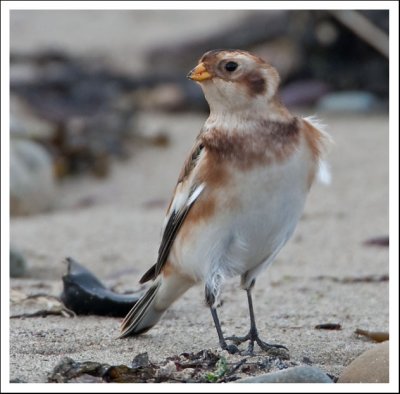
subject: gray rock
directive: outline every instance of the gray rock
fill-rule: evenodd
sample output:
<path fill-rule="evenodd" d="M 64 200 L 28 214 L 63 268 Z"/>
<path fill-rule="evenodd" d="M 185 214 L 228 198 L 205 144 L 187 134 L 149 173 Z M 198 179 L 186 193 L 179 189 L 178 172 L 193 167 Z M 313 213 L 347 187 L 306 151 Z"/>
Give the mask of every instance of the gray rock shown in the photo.
<path fill-rule="evenodd" d="M 46 211 L 52 207 L 55 199 L 55 180 L 51 158 L 45 149 L 38 144 L 29 140 L 12 138 L 10 144 L 10 209 L 11 215 L 27 215 Z"/>
<path fill-rule="evenodd" d="M 276 372 L 248 378 L 240 379 L 234 383 L 333 383 L 331 379 L 324 372 L 317 368 L 308 366 L 301 366 L 297 367 L 290 368 Z"/>
<path fill-rule="evenodd" d="M 343 371 L 339 377 L 338 383 L 389 383 L 389 340 L 377 345 L 363 353 L 349 364 Z"/>
<path fill-rule="evenodd" d="M 26 261 L 23 255 L 17 250 L 13 247 L 11 247 L 10 250 L 10 277 L 21 277 L 25 275 L 27 266 Z"/>
<path fill-rule="evenodd" d="M 344 91 L 342 92 L 336 92 L 328 94 L 321 98 L 318 102 L 317 111 L 346 112 L 359 112 L 363 113 L 380 109 L 384 106 L 378 99 L 378 98 L 369 92 L 363 91 Z"/>
<path fill-rule="evenodd" d="M 35 115 L 29 106 L 24 100 L 17 96 L 11 94 L 10 99 L 10 128 L 11 138 L 20 137 L 30 139 L 34 139 L 46 141 L 49 141 L 56 137 L 56 125 Z"/>

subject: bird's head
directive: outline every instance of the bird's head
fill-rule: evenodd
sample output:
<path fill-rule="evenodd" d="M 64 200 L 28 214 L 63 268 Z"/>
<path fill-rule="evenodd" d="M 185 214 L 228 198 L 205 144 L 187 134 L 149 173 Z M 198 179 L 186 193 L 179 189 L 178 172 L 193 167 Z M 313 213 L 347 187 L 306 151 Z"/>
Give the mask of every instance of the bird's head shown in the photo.
<path fill-rule="evenodd" d="M 262 59 L 245 51 L 239 50 L 213 50 L 204 54 L 201 58 L 197 66 L 188 74 L 188 78 L 199 83 L 202 88 L 209 105 L 212 112 L 249 110 L 262 106 L 265 111 L 265 106 L 275 99 L 279 83 L 279 75 L 276 70 Z"/>

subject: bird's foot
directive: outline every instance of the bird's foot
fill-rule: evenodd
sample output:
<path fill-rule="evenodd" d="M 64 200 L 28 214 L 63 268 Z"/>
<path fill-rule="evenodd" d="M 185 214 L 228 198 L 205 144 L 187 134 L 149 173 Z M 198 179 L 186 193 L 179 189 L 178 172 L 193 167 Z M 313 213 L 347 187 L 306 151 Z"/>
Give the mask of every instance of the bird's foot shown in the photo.
<path fill-rule="evenodd" d="M 224 339 L 231 341 L 237 345 L 238 345 L 250 339 L 250 331 L 247 335 L 243 336 L 233 336 L 227 337 Z"/>
<path fill-rule="evenodd" d="M 246 335 L 241 337 L 235 336 L 231 336 L 224 339 L 234 342 L 235 345 L 238 345 L 246 341 L 250 341 L 247 350 L 242 355 L 254 355 L 254 343 L 256 342 L 261 349 L 267 352 L 270 352 L 277 349 L 277 352 L 272 352 L 277 354 L 281 353 L 280 349 L 286 350 L 288 353 L 288 349 L 285 346 L 277 344 L 270 344 L 261 340 L 257 332 L 248 331 L 250 332 Z"/>

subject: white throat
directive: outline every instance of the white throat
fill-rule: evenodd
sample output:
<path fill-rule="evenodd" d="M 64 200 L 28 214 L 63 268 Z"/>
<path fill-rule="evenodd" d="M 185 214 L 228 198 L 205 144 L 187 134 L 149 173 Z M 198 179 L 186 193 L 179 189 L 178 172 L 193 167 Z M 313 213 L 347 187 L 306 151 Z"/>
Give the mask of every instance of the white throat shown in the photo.
<path fill-rule="evenodd" d="M 212 129 L 225 130 L 228 132 L 236 132 L 243 133 L 250 132 L 256 128 L 262 121 L 287 122 L 289 117 L 286 111 L 287 110 L 277 111 L 274 105 L 268 102 L 265 97 L 260 96 L 259 98 L 252 98 L 252 104 L 243 108 L 237 108 L 230 110 L 229 107 L 221 105 L 210 104 L 210 114 L 204 125 L 204 130 L 206 131 Z"/>

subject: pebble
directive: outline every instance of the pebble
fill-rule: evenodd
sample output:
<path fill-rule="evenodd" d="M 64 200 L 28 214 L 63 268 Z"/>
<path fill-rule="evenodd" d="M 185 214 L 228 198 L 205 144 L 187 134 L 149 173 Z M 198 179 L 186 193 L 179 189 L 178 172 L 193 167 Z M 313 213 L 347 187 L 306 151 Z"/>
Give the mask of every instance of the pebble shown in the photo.
<path fill-rule="evenodd" d="M 339 376 L 338 383 L 389 383 L 389 341 L 385 341 L 364 352 L 347 366 Z"/>
<path fill-rule="evenodd" d="M 342 92 L 336 92 L 327 94 L 318 101 L 317 111 L 346 112 L 355 112 L 364 113 L 382 108 L 382 104 L 376 96 L 369 92 L 363 91 L 344 91 Z"/>
<path fill-rule="evenodd" d="M 11 138 L 10 145 L 10 209 L 11 215 L 26 215 L 38 213 L 49 210 L 53 205 L 55 201 L 55 189 L 56 187 L 51 158 L 45 149 L 39 144 L 27 139 Z"/>
<path fill-rule="evenodd" d="M 315 367 L 305 366 L 300 366 L 282 370 L 277 372 L 261 375 L 249 378 L 246 378 L 235 381 L 235 383 L 333 383 L 326 373 L 319 369 Z"/>

